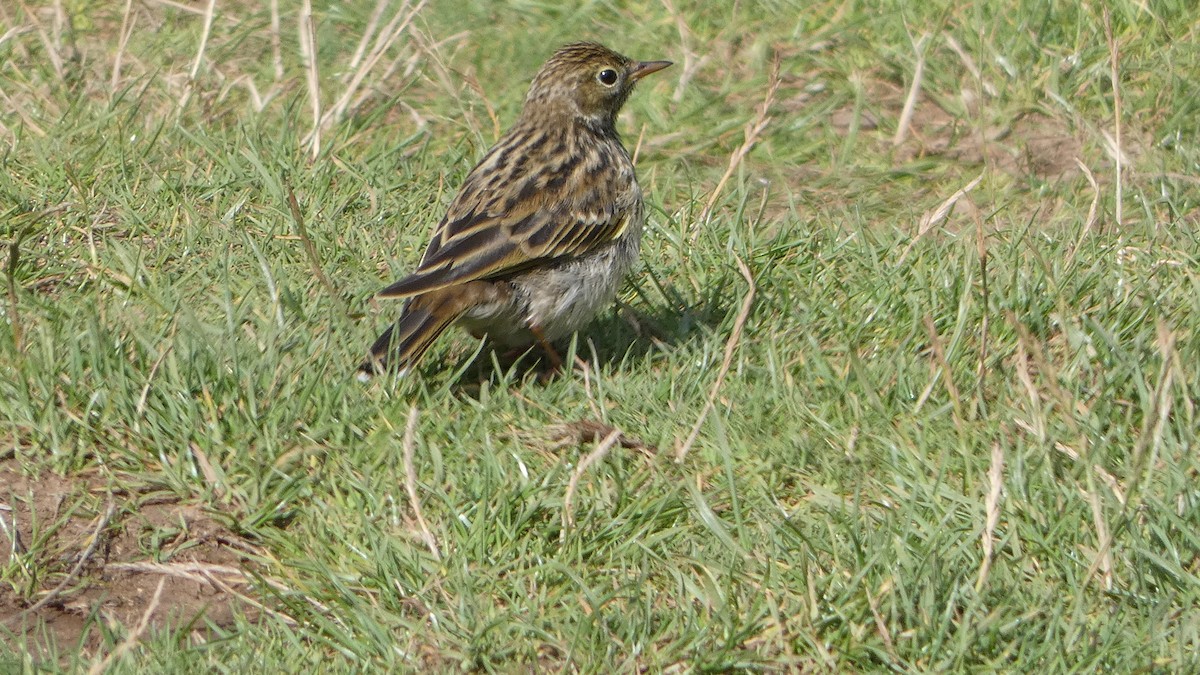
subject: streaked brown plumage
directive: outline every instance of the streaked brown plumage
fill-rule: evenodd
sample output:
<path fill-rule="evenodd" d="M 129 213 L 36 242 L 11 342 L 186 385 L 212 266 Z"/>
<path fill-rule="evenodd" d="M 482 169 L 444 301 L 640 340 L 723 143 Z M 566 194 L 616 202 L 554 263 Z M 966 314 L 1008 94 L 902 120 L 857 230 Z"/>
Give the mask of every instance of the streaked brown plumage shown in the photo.
<path fill-rule="evenodd" d="M 631 160 L 615 129 L 616 116 L 639 78 L 672 65 L 667 61 L 635 62 L 595 43 L 575 43 L 559 49 L 535 76 L 518 120 L 471 172 L 438 225 L 416 271 L 379 292 L 381 297 L 408 298 L 396 324 L 377 339 L 359 370 L 367 374 L 389 368 L 409 369 L 448 326 L 458 321 L 477 337 L 484 335 L 505 346 L 542 344 L 580 329 L 615 296 L 619 284 L 637 260 L 645 211 Z"/>

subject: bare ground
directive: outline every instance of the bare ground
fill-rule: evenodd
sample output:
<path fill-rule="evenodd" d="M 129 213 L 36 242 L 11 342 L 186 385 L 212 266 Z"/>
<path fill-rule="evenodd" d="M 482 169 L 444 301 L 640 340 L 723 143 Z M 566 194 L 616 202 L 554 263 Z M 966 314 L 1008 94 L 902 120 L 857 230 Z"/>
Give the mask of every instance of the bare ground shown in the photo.
<path fill-rule="evenodd" d="M 209 630 L 232 624 L 237 616 L 255 617 L 257 604 L 247 594 L 253 547 L 201 509 L 162 495 L 111 491 L 96 471 L 63 478 L 49 473 L 38 477 L 24 476 L 16 459 L 0 461 L 0 552 L 8 561 L 9 578 L 0 579 L 0 645 L 31 655 L 35 661 L 80 650 L 91 655 L 131 635 L 139 627 L 149 632 L 166 627 L 191 627 L 194 639 L 203 640 Z"/>

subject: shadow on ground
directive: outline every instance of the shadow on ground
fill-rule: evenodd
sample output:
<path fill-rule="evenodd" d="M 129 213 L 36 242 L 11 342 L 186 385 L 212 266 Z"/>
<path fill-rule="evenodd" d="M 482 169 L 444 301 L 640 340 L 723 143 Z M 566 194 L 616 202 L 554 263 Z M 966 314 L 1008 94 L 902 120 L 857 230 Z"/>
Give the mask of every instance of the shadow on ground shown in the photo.
<path fill-rule="evenodd" d="M 436 377 L 439 371 L 459 369 L 466 358 L 472 361 L 454 382 L 454 388 L 461 393 L 474 396 L 485 382 L 496 383 L 504 379 L 546 381 L 554 377 L 572 376 L 570 371 L 579 369 L 578 360 L 572 368 L 572 354 L 590 368 L 609 371 L 623 367 L 652 367 L 655 360 L 666 356 L 670 352 L 717 329 L 737 302 L 731 295 L 732 275 L 725 282 L 706 289 L 704 296 L 691 303 L 673 286 L 660 286 L 647 276 L 639 286 L 637 307 L 622 304 L 604 312 L 574 338 L 569 337 L 556 341 L 553 346 L 564 362 L 563 372 L 556 374 L 547 355 L 538 347 L 515 352 L 496 349 L 486 343 L 480 348 L 477 343 L 450 350 L 443 361 L 428 360 L 419 371 L 426 377 Z M 658 298 L 648 302 L 647 296 Z"/>

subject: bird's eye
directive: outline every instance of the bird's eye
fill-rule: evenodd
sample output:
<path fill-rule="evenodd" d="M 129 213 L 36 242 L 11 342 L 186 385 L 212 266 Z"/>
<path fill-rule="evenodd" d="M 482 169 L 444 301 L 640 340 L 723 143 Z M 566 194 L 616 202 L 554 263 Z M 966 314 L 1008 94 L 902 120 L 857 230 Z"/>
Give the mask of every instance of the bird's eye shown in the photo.
<path fill-rule="evenodd" d="M 618 73 L 614 70 L 610 68 L 607 68 L 600 71 L 597 76 L 598 81 L 604 85 L 610 87 L 615 85 L 618 80 Z"/>

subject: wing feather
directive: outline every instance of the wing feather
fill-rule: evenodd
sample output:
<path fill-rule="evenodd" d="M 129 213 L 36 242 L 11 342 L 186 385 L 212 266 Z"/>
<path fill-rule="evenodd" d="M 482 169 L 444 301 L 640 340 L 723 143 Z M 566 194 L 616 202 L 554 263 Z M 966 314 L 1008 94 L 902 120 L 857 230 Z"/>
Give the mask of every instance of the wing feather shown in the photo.
<path fill-rule="evenodd" d="M 436 229 L 417 271 L 380 292 L 385 297 L 406 297 L 478 279 L 499 279 L 544 261 L 584 255 L 614 241 L 623 234 L 638 196 L 629 158 L 617 140 L 598 136 L 589 143 L 573 147 L 568 144 L 567 135 L 552 139 L 545 132 L 529 133 L 517 127 L 501 140 L 473 170 Z"/>

